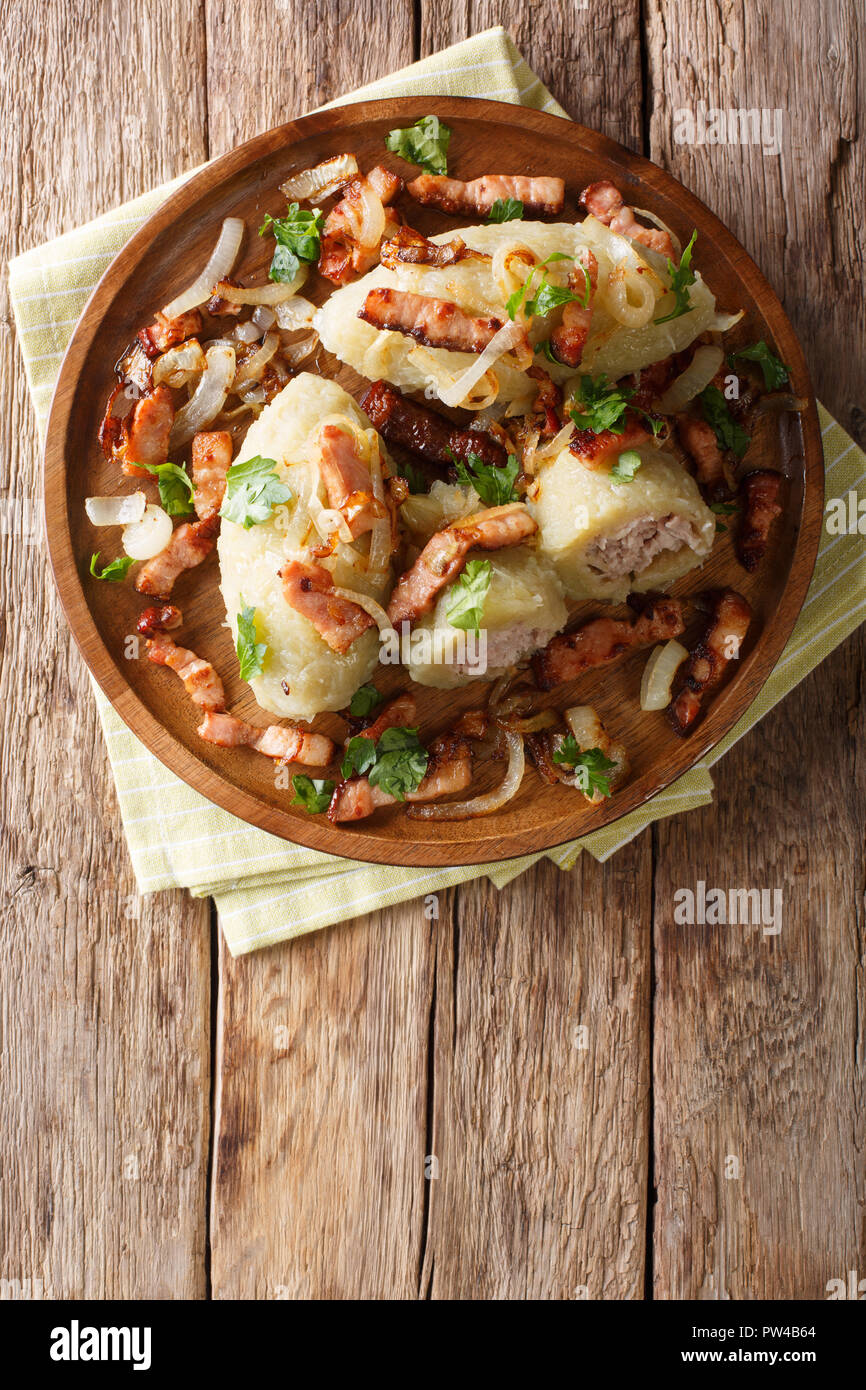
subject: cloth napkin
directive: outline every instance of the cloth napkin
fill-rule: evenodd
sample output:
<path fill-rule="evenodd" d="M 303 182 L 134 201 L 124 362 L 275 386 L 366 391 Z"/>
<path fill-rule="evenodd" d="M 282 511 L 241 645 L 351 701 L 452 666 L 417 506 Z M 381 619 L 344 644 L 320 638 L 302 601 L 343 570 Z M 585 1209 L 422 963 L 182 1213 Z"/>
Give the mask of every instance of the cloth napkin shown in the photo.
<path fill-rule="evenodd" d="M 94 686 L 136 878 L 141 893 L 183 886 L 196 896 L 213 895 L 231 954 L 237 955 L 485 874 L 500 889 L 543 856 L 535 854 L 495 864 L 446 868 L 376 866 L 317 852 L 259 831 L 211 804 L 173 775 L 143 747 Z M 824 534 L 816 570 L 802 614 L 779 663 L 746 715 L 704 761 L 639 809 L 607 827 L 548 852 L 547 857 L 569 871 L 583 850 L 604 861 L 655 820 L 712 801 L 710 767 L 866 617 L 866 554 L 856 533 Z M 10 262 L 10 288 L 16 323 L 38 424 L 43 430 L 62 355 L 90 292 L 115 254 L 182 179 L 176 180 Z M 413 94 L 483 96 L 565 115 L 527 65 L 503 28 L 498 26 L 346 96 L 331 105 L 363 98 Z M 866 484 L 866 458 L 823 408 L 820 413 L 827 470 L 827 498 L 844 498 Z"/>

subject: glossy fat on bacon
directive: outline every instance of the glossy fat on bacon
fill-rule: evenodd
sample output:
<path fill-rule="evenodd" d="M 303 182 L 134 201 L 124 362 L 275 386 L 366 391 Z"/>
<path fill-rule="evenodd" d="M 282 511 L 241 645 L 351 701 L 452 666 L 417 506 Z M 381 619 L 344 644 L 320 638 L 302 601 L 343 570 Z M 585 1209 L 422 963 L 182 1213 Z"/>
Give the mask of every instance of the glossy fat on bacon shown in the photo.
<path fill-rule="evenodd" d="M 153 358 L 184 341 L 198 334 L 202 328 L 202 317 L 199 309 L 195 308 L 169 320 L 161 311 L 157 313 L 155 322 L 139 332 L 137 337 L 148 357 Z"/>
<path fill-rule="evenodd" d="M 191 468 L 194 490 L 194 508 L 200 520 L 207 520 L 219 513 L 226 487 L 226 476 L 232 462 L 233 444 L 231 434 L 226 431 L 198 432 L 192 439 Z"/>
<path fill-rule="evenodd" d="M 204 521 L 185 523 L 175 529 L 167 546 L 155 557 L 144 563 L 135 581 L 135 587 L 138 592 L 160 598 L 167 598 L 171 593 L 174 584 L 181 573 L 198 565 L 206 558 L 213 548 L 219 524 L 218 517 L 211 517 Z"/>
<path fill-rule="evenodd" d="M 677 436 L 682 447 L 693 465 L 695 478 L 704 494 L 712 500 L 720 501 L 730 496 L 731 491 L 725 467 L 724 457 L 712 426 L 705 420 L 685 414 L 676 415 Z"/>
<path fill-rule="evenodd" d="M 131 476 L 150 476 L 148 468 L 137 466 L 142 464 L 157 465 L 165 462 L 168 456 L 170 435 L 175 415 L 172 393 L 166 385 L 160 385 L 139 400 L 123 425 L 124 440 L 117 453 L 124 473 Z"/>
<path fill-rule="evenodd" d="M 765 553 L 770 529 L 774 520 L 782 511 L 779 497 L 783 483 L 783 474 L 769 470 L 756 470 L 744 476 L 739 487 L 742 505 L 742 519 L 736 542 L 738 557 L 744 568 L 751 573 L 757 569 Z"/>
<path fill-rule="evenodd" d="M 343 284 L 372 268 L 378 262 L 380 242 L 370 246 L 362 246 L 357 239 L 363 213 L 363 191 L 371 192 L 380 199 L 386 211 L 384 232 L 380 241 L 395 236 L 401 224 L 400 215 L 387 206 L 402 189 L 403 181 L 382 166 L 377 166 L 365 176 L 352 180 L 325 220 L 322 234 L 319 267 L 320 274 L 334 283 Z"/>
<path fill-rule="evenodd" d="M 465 182 L 441 175 L 423 174 L 407 185 L 407 190 L 413 198 L 423 204 L 436 206 L 448 213 L 487 214 L 497 200 L 517 199 L 522 202 L 525 213 L 542 214 L 559 214 L 564 206 L 564 181 L 556 176 L 531 177 L 519 175 L 487 175 Z"/>
<path fill-rule="evenodd" d="M 377 742 L 386 729 L 394 727 L 413 727 L 417 720 L 417 708 L 415 699 L 410 693 L 404 692 L 387 702 L 382 708 L 375 720 L 367 724 L 360 718 L 348 716 L 349 732 L 347 739 L 359 735 Z"/>
<path fill-rule="evenodd" d="M 334 751 L 334 742 L 326 736 L 310 733 L 290 725 L 272 725 L 262 728 L 254 726 L 235 716 L 219 712 L 208 712 L 196 732 L 206 741 L 224 747 L 247 746 L 264 755 L 285 763 L 297 763 L 309 766 L 324 767 L 331 761 Z"/>
<path fill-rule="evenodd" d="M 428 750 L 429 760 L 426 774 L 416 790 L 406 794 L 405 801 L 412 803 L 432 801 L 462 790 L 469 786 L 472 776 L 472 751 L 467 740 L 449 733 L 433 741 Z M 335 789 L 327 814 L 333 824 L 365 818 L 381 807 L 399 804 L 398 799 L 376 786 L 372 786 L 366 776 L 355 776 L 340 783 Z"/>
<path fill-rule="evenodd" d="M 388 443 L 397 444 L 446 469 L 453 468 L 454 460 L 465 462 L 471 452 L 480 457 L 485 464 L 500 467 L 507 463 L 507 450 L 483 430 L 462 429 L 433 409 L 406 398 L 395 388 L 381 380 L 372 384 L 361 398 L 360 404 L 372 424 Z"/>
<path fill-rule="evenodd" d="M 363 609 L 356 604 L 335 594 L 333 579 L 329 571 L 322 566 L 291 560 L 278 573 L 283 582 L 284 597 L 291 608 L 310 621 L 331 649 L 340 654 L 346 653 L 356 639 L 375 624 L 373 618 Z"/>
<path fill-rule="evenodd" d="M 674 730 L 683 735 L 694 725 L 700 714 L 704 694 L 719 683 L 729 662 L 737 658 L 749 627 L 752 611 L 745 598 L 734 590 L 717 590 L 706 596 L 710 603 L 710 615 L 704 636 L 692 652 L 684 668 L 685 683 L 670 708 L 670 717 Z"/>
<path fill-rule="evenodd" d="M 455 351 L 481 353 L 505 322 L 494 317 L 484 318 L 467 315 L 455 302 L 379 286 L 369 292 L 357 316 L 377 329 L 399 332 L 429 346 Z"/>
<path fill-rule="evenodd" d="M 337 425 L 324 425 L 318 435 L 319 454 L 318 459 L 319 469 L 327 494 L 329 506 L 343 514 L 354 539 L 371 530 L 375 522 L 386 515 L 384 504 L 378 502 L 372 492 L 372 482 L 369 470 L 358 454 L 355 438 Z"/>
<path fill-rule="evenodd" d="M 439 592 L 457 576 L 464 567 L 468 555 L 473 549 L 494 550 L 512 547 L 523 542 L 537 531 L 537 524 L 522 503 L 510 503 L 473 514 L 459 522 L 434 534 L 410 569 L 397 581 L 388 608 L 388 616 L 395 627 L 405 621 L 411 622 L 431 609 Z"/>
<path fill-rule="evenodd" d="M 146 643 L 148 659 L 153 663 L 167 667 L 176 673 L 182 682 L 193 703 L 207 710 L 224 710 L 225 698 L 222 682 L 212 664 L 198 657 L 193 651 L 176 645 L 173 640 L 163 633 L 158 633 Z"/>
<path fill-rule="evenodd" d="M 622 433 L 617 434 L 608 429 L 598 433 L 576 427 L 569 441 L 569 449 L 579 460 L 587 469 L 609 471 L 615 464 L 620 453 L 639 446 L 648 441 L 650 437 L 649 432 L 634 415 L 627 413 Z"/>
<path fill-rule="evenodd" d="M 671 259 L 676 260 L 675 249 L 670 235 L 661 229 L 644 227 L 636 221 L 633 208 L 626 204 L 619 190 L 610 181 L 600 181 L 590 185 L 582 191 L 579 201 L 591 215 L 615 232 L 641 244 Z"/>
<path fill-rule="evenodd" d="M 583 269 L 574 268 L 569 274 L 568 287 L 572 292 L 579 295 L 580 299 L 566 304 L 561 324 L 552 331 L 550 342 L 554 355 L 565 365 L 577 367 L 580 363 L 591 326 L 598 276 L 598 264 L 595 256 L 589 248 L 583 247 L 577 252 L 576 260 Z M 581 301 L 586 298 L 586 305 Z"/>
<path fill-rule="evenodd" d="M 575 679 L 587 670 L 610 662 L 628 650 L 667 641 L 680 635 L 685 627 L 681 602 L 677 599 L 662 597 L 651 601 L 634 621 L 620 620 L 604 617 L 590 620 L 571 632 L 558 635 L 551 640 L 545 649 L 534 656 L 531 664 L 540 690 L 549 690 L 561 683 Z"/>
<path fill-rule="evenodd" d="M 383 241 L 380 252 L 380 263 L 391 269 L 397 269 L 403 264 L 419 265 L 436 268 L 453 265 L 465 259 L 474 259 L 488 262 L 492 259 L 488 254 L 471 250 L 457 234 L 453 239 L 440 243 L 429 240 L 420 233 L 404 224 L 389 240 Z"/>
<path fill-rule="evenodd" d="M 183 617 L 180 609 L 170 604 L 147 607 L 143 610 L 136 625 L 136 629 L 139 634 L 149 637 L 178 629 L 182 625 Z"/>

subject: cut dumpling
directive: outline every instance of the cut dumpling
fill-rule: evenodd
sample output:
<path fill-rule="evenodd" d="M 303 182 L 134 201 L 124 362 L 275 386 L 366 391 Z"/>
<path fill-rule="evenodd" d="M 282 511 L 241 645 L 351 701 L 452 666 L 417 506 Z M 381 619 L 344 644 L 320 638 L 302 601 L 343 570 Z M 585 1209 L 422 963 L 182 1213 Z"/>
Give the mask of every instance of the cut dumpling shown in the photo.
<path fill-rule="evenodd" d="M 539 525 L 539 548 L 555 567 L 568 596 L 573 599 L 594 598 L 620 602 L 630 593 L 664 588 L 703 562 L 712 549 L 717 519 L 703 500 L 693 478 L 670 456 L 649 446 L 638 448 L 642 463 L 631 482 L 615 483 L 607 471 L 587 468 L 567 447 L 543 467 L 528 498 L 529 508 Z"/>
<path fill-rule="evenodd" d="M 251 425 L 235 464 L 260 456 L 274 461 L 279 479 L 291 489 L 292 499 L 275 509 L 271 519 L 247 529 L 223 518 L 219 543 L 222 591 L 233 639 L 237 641 L 238 615 L 244 607 L 255 609 L 256 640 L 267 645 L 262 673 L 248 682 L 263 709 L 291 718 L 309 720 L 321 712 L 345 708 L 355 690 L 369 678 L 378 663 L 379 633 L 375 622 L 354 639 L 344 653 L 332 649 L 311 620 L 288 604 L 280 571 L 289 566 L 315 566 L 320 579 L 329 576 L 335 586 L 387 602 L 392 576 L 387 562 L 374 573 L 370 568 L 371 530 L 352 539 L 346 522 L 336 518 L 322 477 L 319 442 L 323 428 L 335 426 L 355 440 L 357 456 L 369 469 L 376 448 L 386 458 L 380 439 L 352 398 L 336 383 L 305 372 L 292 380 Z"/>

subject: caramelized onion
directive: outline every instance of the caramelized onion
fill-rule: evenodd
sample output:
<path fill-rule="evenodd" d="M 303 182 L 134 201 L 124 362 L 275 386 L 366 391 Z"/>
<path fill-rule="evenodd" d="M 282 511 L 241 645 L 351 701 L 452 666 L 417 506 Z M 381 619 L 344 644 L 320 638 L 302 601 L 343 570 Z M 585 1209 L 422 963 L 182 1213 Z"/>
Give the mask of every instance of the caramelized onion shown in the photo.
<path fill-rule="evenodd" d="M 178 410 L 172 428 L 169 443 L 171 450 L 175 450 L 188 442 L 197 433 L 213 420 L 223 407 L 236 370 L 236 359 L 233 347 L 210 345 L 206 353 L 207 365 L 190 400 Z"/>
<path fill-rule="evenodd" d="M 359 168 L 355 154 L 346 153 L 334 156 L 314 167 L 291 174 L 279 188 L 289 201 L 321 201 L 344 186 L 359 174 Z"/>
<path fill-rule="evenodd" d="M 211 297 L 214 284 L 225 279 L 234 267 L 243 237 L 245 224 L 241 218 L 231 217 L 225 219 L 215 248 L 203 271 L 189 287 L 164 307 L 162 311 L 166 318 L 172 319 L 203 303 Z"/>
<path fill-rule="evenodd" d="M 497 789 L 467 801 L 447 803 L 412 804 L 407 809 L 407 815 L 412 818 L 447 821 L 469 819 L 489 814 L 499 809 L 515 796 L 521 784 L 525 769 L 525 753 L 522 735 L 503 727 L 503 735 L 508 751 L 508 764 L 504 779 Z"/>

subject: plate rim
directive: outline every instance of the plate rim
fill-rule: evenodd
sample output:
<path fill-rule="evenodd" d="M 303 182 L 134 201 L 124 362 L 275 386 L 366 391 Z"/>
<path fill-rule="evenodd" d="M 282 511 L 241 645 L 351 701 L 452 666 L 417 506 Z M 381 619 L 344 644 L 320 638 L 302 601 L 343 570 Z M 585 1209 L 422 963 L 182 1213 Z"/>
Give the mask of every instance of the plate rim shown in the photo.
<path fill-rule="evenodd" d="M 744 247 L 706 205 L 664 169 L 613 140 L 572 120 L 518 105 L 481 98 L 421 95 L 342 103 L 302 116 L 259 134 L 191 173 L 151 214 L 111 260 L 87 300 L 63 356 L 48 415 L 43 452 L 42 479 L 46 540 L 53 577 L 70 630 L 94 679 L 134 736 L 178 778 L 211 802 L 247 824 L 285 840 L 344 859 L 404 867 L 458 867 L 502 861 L 551 850 L 615 824 L 693 768 L 733 729 L 751 706 L 776 667 L 805 601 L 820 544 L 824 469 L 816 402 L 803 349 L 776 293 Z M 124 280 L 166 225 L 194 206 L 200 196 L 291 141 L 376 119 L 425 115 L 432 99 L 445 116 L 514 124 L 515 118 L 540 136 L 553 122 L 560 134 L 566 131 L 586 152 L 614 162 L 634 180 L 675 201 L 683 212 L 699 212 L 705 231 L 760 300 L 763 317 L 772 311 L 774 335 L 786 337 L 786 358 L 793 353 L 792 372 L 810 404 L 800 417 L 803 446 L 803 503 L 790 557 L 790 572 L 779 601 L 739 673 L 716 697 L 712 710 L 682 745 L 690 755 L 676 773 L 653 786 L 650 772 L 621 789 L 616 805 L 578 812 L 558 822 L 554 836 L 543 826 L 483 836 L 484 819 L 473 822 L 483 833 L 460 843 L 377 838 L 350 828 L 319 824 L 320 817 L 300 818 L 265 803 L 193 755 L 152 713 L 122 676 L 92 617 L 73 551 L 66 500 L 65 443 L 74 393 L 108 298 L 115 296 L 118 275 Z M 747 676 L 759 656 L 765 669 L 756 682 Z"/>

